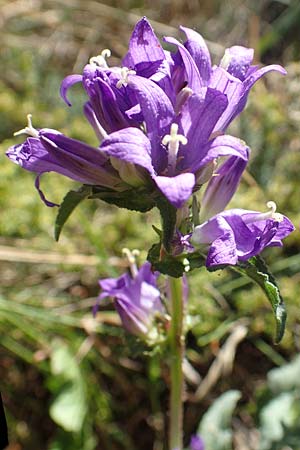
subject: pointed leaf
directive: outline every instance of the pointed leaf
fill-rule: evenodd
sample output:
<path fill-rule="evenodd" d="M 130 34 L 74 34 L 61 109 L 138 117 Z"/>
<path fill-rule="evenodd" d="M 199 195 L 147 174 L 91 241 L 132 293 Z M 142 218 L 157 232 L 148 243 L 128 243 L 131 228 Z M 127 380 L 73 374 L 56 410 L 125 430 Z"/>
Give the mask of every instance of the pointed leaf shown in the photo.
<path fill-rule="evenodd" d="M 245 274 L 259 285 L 265 293 L 272 307 L 274 313 L 276 324 L 275 343 L 279 343 L 283 336 L 285 327 L 286 313 L 285 305 L 274 277 L 270 272 L 264 261 L 260 256 L 250 258 L 247 262 L 240 263 L 236 266 L 232 266 L 233 269 L 243 274 Z"/>
<path fill-rule="evenodd" d="M 93 187 L 93 192 L 90 198 L 97 198 L 102 200 L 109 204 L 114 204 L 120 208 L 124 208 L 140 212 L 146 212 L 152 209 L 155 205 L 154 201 L 151 195 L 151 191 L 148 190 L 143 187 L 130 189 L 122 192 L 117 192 L 112 190 Z"/>
<path fill-rule="evenodd" d="M 57 242 L 58 240 L 63 227 L 69 217 L 73 211 L 83 199 L 87 198 L 91 193 L 91 186 L 84 185 L 76 191 L 74 190 L 69 191 L 64 198 L 61 204 L 56 218 L 54 235 Z"/>

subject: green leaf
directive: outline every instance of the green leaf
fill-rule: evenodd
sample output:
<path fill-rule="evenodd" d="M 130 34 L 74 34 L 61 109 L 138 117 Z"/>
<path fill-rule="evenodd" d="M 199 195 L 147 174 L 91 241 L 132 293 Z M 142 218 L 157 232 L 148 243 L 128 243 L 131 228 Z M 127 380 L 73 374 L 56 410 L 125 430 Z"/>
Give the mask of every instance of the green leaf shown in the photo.
<path fill-rule="evenodd" d="M 56 376 L 56 385 L 52 388 L 55 392 L 55 398 L 50 407 L 50 416 L 54 421 L 67 431 L 78 432 L 81 430 L 87 411 L 87 402 L 84 381 L 77 363 L 69 348 L 62 341 L 55 341 L 53 345 L 53 350 L 51 356 L 51 373 Z"/>
<path fill-rule="evenodd" d="M 172 205 L 169 202 L 165 197 L 158 197 L 156 200 L 156 206 L 158 207 L 161 216 L 163 233 L 162 242 L 167 252 L 171 251 L 170 250 L 170 243 L 174 236 L 176 221 L 176 208 Z"/>
<path fill-rule="evenodd" d="M 203 438 L 205 445 L 205 450 L 230 450 L 232 447 L 232 436 L 231 425 L 232 415 L 237 403 L 241 396 L 240 392 L 236 390 L 230 390 L 221 395 L 212 405 L 204 415 L 200 423 L 197 433 Z"/>
<path fill-rule="evenodd" d="M 165 255 L 163 260 L 160 260 L 160 254 L 161 244 L 157 243 L 152 246 L 149 251 L 147 256 L 147 260 L 151 263 L 155 270 L 156 270 L 163 274 L 171 276 L 175 278 L 180 278 L 185 271 L 185 266 L 181 261 L 176 259 L 170 255 L 166 254 Z"/>
<path fill-rule="evenodd" d="M 272 307 L 274 313 L 276 324 L 275 343 L 279 343 L 283 336 L 285 327 L 286 315 L 285 305 L 274 277 L 270 272 L 262 257 L 256 256 L 243 263 L 239 263 L 239 265 L 230 267 L 234 270 L 246 275 L 258 284 L 265 293 Z"/>
<path fill-rule="evenodd" d="M 144 188 L 132 188 L 126 191 L 120 192 L 115 191 L 108 189 L 104 189 L 96 187 L 93 187 L 93 191 L 90 198 L 97 198 L 102 200 L 109 204 L 115 205 L 119 207 L 140 212 L 146 212 L 152 209 L 156 205 L 153 199 L 150 191 Z"/>
<path fill-rule="evenodd" d="M 73 211 L 78 205 L 81 201 L 88 197 L 91 194 L 92 190 L 91 186 L 83 185 L 80 189 L 76 190 L 71 190 L 67 193 L 62 202 L 59 208 L 55 223 L 55 228 L 54 232 L 55 240 L 58 241 L 63 227 L 69 217 Z"/>

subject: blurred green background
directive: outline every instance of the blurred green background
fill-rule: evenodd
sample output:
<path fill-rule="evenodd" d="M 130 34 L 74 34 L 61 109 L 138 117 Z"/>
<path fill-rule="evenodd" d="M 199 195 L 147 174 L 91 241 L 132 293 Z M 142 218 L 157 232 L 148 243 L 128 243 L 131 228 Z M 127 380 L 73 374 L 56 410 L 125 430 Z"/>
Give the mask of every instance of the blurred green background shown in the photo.
<path fill-rule="evenodd" d="M 159 37 L 166 35 L 180 36 L 178 25 L 194 28 L 207 39 L 214 61 L 218 62 L 227 46 L 238 44 L 254 47 L 256 63 L 281 63 L 289 70 L 286 78 L 271 73 L 252 90 L 246 109 L 229 132 L 243 139 L 252 147 L 251 163 L 231 206 L 263 210 L 268 199 L 276 201 L 278 210 L 291 218 L 298 229 L 285 242 L 283 249 L 274 248 L 264 252 L 264 256 L 278 280 L 288 308 L 288 319 L 285 337 L 279 346 L 273 346 L 274 322 L 270 306 L 260 290 L 247 280 L 229 271 L 210 274 L 203 270 L 191 273 L 189 306 L 191 328 L 187 338 L 187 378 L 185 416 L 186 443 L 195 431 L 204 412 L 223 393 L 231 389 L 239 390 L 241 397 L 232 419 L 233 440 L 222 449 L 255 450 L 300 449 L 300 416 L 298 371 L 293 382 L 281 389 L 292 396 L 293 405 L 279 397 L 266 381 L 267 372 L 275 367 L 286 368 L 300 349 L 300 315 L 299 311 L 300 273 L 299 201 L 300 197 L 300 63 L 300 2 L 290 0 L 231 0 L 149 1 L 131 0 L 99 2 L 95 0 L 0 0 L 1 47 L 0 98 L 1 177 L 0 182 L 0 265 L 1 269 L 0 312 L 0 386 L 7 415 L 12 450 L 116 450 L 165 450 L 168 401 L 168 370 L 156 354 L 150 359 L 143 348 L 132 349 L 134 344 L 119 325 L 118 319 L 109 303 L 102 306 L 95 322 L 90 311 L 98 293 L 98 278 L 120 274 L 125 267 L 120 255 L 123 247 L 140 248 L 142 262 L 156 237 L 151 225 L 159 223 L 157 213 L 129 213 L 96 201 L 84 202 L 74 213 L 68 222 L 58 244 L 53 239 L 53 228 L 56 211 L 43 205 L 34 188 L 34 176 L 8 161 L 4 154 L 6 149 L 23 138 L 13 138 L 13 132 L 24 127 L 27 113 L 32 113 L 34 127 L 55 128 L 75 138 L 95 143 L 93 132 L 81 113 L 85 95 L 78 85 L 69 93 L 74 107 L 68 108 L 59 97 L 59 85 L 64 76 L 81 72 L 88 59 L 105 48 L 111 48 L 110 65 L 118 64 L 125 52 L 132 27 L 141 16 L 147 15 Z M 284 411 L 284 404 L 293 414 L 293 420 L 283 426 L 281 417 L 269 426 L 270 439 L 262 443 L 259 430 L 263 424 L 262 411 L 276 398 L 278 410 Z M 65 193 L 77 184 L 53 174 L 43 176 L 43 189 L 52 201 L 60 202 Z"/>

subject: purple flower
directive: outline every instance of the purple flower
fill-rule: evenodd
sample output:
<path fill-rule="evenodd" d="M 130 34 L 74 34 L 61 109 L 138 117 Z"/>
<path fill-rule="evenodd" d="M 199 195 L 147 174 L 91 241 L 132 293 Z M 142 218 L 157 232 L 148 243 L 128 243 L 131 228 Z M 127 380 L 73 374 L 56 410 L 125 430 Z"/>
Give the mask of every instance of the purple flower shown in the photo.
<path fill-rule="evenodd" d="M 146 176 L 142 169 L 143 164 L 142 161 L 139 168 L 118 160 L 114 161 L 115 160 L 100 149 L 88 145 L 80 141 L 73 139 L 67 137 L 55 130 L 47 129 L 36 130 L 32 127 L 30 114 L 28 116 L 28 126 L 19 133 L 25 132 L 31 136 L 22 144 L 10 147 L 6 154 L 12 161 L 27 170 L 37 173 L 36 186 L 44 202 L 49 206 L 56 205 L 45 199 L 44 195 L 40 189 L 39 184 L 40 176 L 46 172 L 55 172 L 84 184 L 93 185 L 111 189 L 115 191 L 122 191 L 127 190 L 132 186 L 139 186 L 143 184 Z M 139 146 L 138 140 L 129 144 L 128 150 L 134 154 L 138 154 Z M 136 161 L 140 162 L 137 156 Z"/>
<path fill-rule="evenodd" d="M 202 438 L 197 434 L 191 437 L 190 446 L 190 450 L 205 450 L 205 446 Z"/>
<path fill-rule="evenodd" d="M 235 156 L 244 160 L 248 160 L 248 148 L 242 141 L 230 136 L 213 136 L 212 132 L 219 118 L 227 105 L 226 95 L 206 87 L 201 95 L 193 94 L 188 97 L 182 106 L 180 114 L 176 113 L 168 97 L 163 90 L 151 80 L 132 74 L 128 79 L 128 88 L 134 92 L 144 116 L 145 131 L 131 127 L 123 129 L 109 135 L 102 141 L 100 148 L 108 155 L 125 162 L 143 167 L 149 174 L 158 189 L 176 208 L 180 208 L 189 198 L 194 190 L 198 188 L 198 180 L 206 166 L 219 156 Z M 129 150 L 134 142 L 139 142 L 139 149 L 137 153 Z"/>
<path fill-rule="evenodd" d="M 271 66 L 261 69 L 251 65 L 253 50 L 235 46 L 227 50 L 220 66 L 212 67 L 209 53 L 202 37 L 193 30 L 182 28 L 187 38 L 184 45 L 172 38 L 166 38 L 166 41 L 177 46 L 178 50 L 176 54 L 163 50 L 147 19 L 143 18 L 137 23 L 130 40 L 128 52 L 123 60 L 124 67 L 109 67 L 106 61 L 111 52 L 105 50 L 86 65 L 82 75 L 71 75 L 64 80 L 61 86 L 61 95 L 68 104 L 67 91 L 73 84 L 81 82 L 89 98 L 84 107 L 84 113 L 96 132 L 101 144 L 99 148 L 93 148 L 79 141 L 72 140 L 53 130 L 34 130 L 30 124 L 25 131 L 32 135 L 23 145 L 12 147 L 7 154 L 13 161 L 38 174 L 36 185 L 43 196 L 39 188 L 39 177 L 42 172 L 55 171 L 83 183 L 121 191 L 131 187 L 145 186 L 154 200 L 156 196 L 164 195 L 175 208 L 181 208 L 190 197 L 212 174 L 213 162 L 220 156 L 234 157 L 235 167 L 243 167 L 248 160 L 249 152 L 245 143 L 231 136 L 223 135 L 224 130 L 232 119 L 243 109 L 250 88 L 257 79 L 270 70 L 284 71 L 278 66 Z M 218 200 L 220 205 L 232 195 L 227 189 L 227 198 L 224 193 Z M 207 192 L 207 197 L 211 196 L 216 183 L 211 183 Z M 206 210 L 211 215 L 216 212 Z"/>
<path fill-rule="evenodd" d="M 113 298 L 115 307 L 121 319 L 123 325 L 126 330 L 131 333 L 147 340 L 152 340 L 157 337 L 155 333 L 156 329 L 154 324 L 155 318 L 163 313 L 163 307 L 160 298 L 160 293 L 156 284 L 158 273 L 152 273 L 150 263 L 146 262 L 141 266 L 139 270 L 135 269 L 131 274 L 127 273 L 117 278 L 108 278 L 99 281 L 102 292 L 99 298 L 102 299 L 109 296 Z"/>
<path fill-rule="evenodd" d="M 172 37 L 166 37 L 165 41 L 176 46 L 178 50 L 175 54 L 163 50 L 151 26 L 145 17 L 136 24 L 129 43 L 129 50 L 123 61 L 124 66 L 135 70 L 137 74 L 150 79 L 162 87 L 170 99 L 173 105 L 178 111 L 178 107 L 188 91 L 201 95 L 203 88 L 210 87 L 226 95 L 228 103 L 215 126 L 215 131 L 224 131 L 235 117 L 244 109 L 248 95 L 252 87 L 262 76 L 271 71 L 276 71 L 286 75 L 285 69 L 278 65 L 272 65 L 261 68 L 252 64 L 254 50 L 240 46 L 234 46 L 225 50 L 225 54 L 218 66 L 212 66 L 209 51 L 202 36 L 192 29 L 180 27 L 186 37 L 184 44 Z"/>
<path fill-rule="evenodd" d="M 196 227 L 189 240 L 194 247 L 207 251 L 206 266 L 211 267 L 225 265 L 235 265 L 239 261 L 245 261 L 261 252 L 264 248 L 272 246 L 282 246 L 281 241 L 293 231 L 294 227 L 288 218 L 276 212 L 276 204 L 273 202 L 268 202 L 269 212 L 264 213 L 239 209 L 234 209 L 225 211 L 214 216 L 207 221 Z"/>
<path fill-rule="evenodd" d="M 99 150 L 79 141 L 68 138 L 55 130 L 45 129 L 38 131 L 33 129 L 29 117 L 29 124 L 26 131 L 32 135 L 24 143 L 9 148 L 6 154 L 11 160 L 25 169 L 34 172 L 38 174 L 36 185 L 44 201 L 45 200 L 39 188 L 39 179 L 41 174 L 53 171 L 85 184 L 100 185 L 112 188 L 118 188 L 121 182 L 117 172 L 111 167 L 107 167 L 107 159 Z M 49 207 L 55 205 L 45 201 Z"/>

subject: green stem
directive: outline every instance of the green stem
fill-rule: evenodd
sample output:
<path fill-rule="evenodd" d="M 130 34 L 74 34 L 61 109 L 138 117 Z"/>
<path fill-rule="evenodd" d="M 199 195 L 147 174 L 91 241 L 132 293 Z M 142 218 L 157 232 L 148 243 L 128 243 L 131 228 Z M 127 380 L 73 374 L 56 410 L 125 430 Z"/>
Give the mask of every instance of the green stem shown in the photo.
<path fill-rule="evenodd" d="M 170 395 L 170 410 L 169 443 L 169 450 L 182 450 L 183 446 L 183 382 L 184 384 L 182 366 L 184 350 L 183 318 L 184 314 L 183 293 L 182 279 L 169 277 L 171 300 L 171 322 L 169 336 L 170 350 L 171 354 L 170 365 L 171 390 Z"/>

